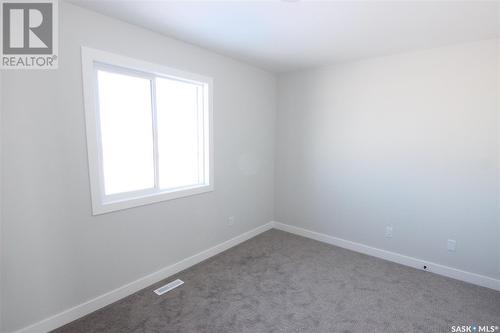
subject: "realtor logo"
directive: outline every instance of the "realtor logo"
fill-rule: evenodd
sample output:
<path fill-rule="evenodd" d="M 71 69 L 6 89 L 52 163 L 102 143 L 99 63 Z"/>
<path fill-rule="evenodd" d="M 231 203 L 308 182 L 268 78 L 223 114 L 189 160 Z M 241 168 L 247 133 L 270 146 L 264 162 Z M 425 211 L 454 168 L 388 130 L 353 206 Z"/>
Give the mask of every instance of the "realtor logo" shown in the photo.
<path fill-rule="evenodd" d="M 1 0 L 2 34 L 2 59 L 0 68 L 7 69 L 57 69 L 57 0 L 33 0 L 23 1 Z"/>

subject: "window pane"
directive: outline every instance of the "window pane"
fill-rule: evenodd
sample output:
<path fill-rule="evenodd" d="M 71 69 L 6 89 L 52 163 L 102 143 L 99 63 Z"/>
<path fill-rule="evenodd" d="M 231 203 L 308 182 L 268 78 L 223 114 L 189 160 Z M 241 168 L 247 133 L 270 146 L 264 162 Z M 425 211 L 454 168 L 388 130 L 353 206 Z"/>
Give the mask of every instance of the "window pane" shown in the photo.
<path fill-rule="evenodd" d="M 140 190 L 154 187 L 153 137 L 151 103 L 151 85 L 148 79 L 98 70 L 99 105 L 105 193 L 107 195 Z"/>
<path fill-rule="evenodd" d="M 159 168 L 159 186 L 163 189 L 180 187 L 198 184 L 204 181 L 200 177 L 199 152 L 200 140 L 198 128 L 198 85 L 162 78 L 157 78 L 156 83 L 158 138 Z"/>

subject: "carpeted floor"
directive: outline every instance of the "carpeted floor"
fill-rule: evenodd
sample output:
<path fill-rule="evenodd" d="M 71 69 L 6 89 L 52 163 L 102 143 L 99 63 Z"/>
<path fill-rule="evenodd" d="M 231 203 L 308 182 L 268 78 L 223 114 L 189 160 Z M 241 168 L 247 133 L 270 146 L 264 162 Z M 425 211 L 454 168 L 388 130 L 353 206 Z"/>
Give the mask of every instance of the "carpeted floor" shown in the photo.
<path fill-rule="evenodd" d="M 242 244 L 159 283 L 54 331 L 59 333 L 116 332 L 215 332 L 384 332 L 450 332 L 451 325 L 500 325 L 500 292 L 472 285 L 350 251 L 276 230 L 270 230 Z M 154 294 L 154 289 L 177 278 L 183 279 L 185 284 L 161 296 Z"/>

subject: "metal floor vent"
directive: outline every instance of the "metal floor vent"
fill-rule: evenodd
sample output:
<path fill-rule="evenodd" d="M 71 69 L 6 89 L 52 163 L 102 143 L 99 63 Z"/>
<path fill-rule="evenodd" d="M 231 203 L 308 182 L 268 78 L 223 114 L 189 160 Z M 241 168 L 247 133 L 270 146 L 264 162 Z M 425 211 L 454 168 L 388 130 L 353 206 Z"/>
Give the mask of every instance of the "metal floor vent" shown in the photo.
<path fill-rule="evenodd" d="M 161 295 L 183 284 L 184 283 L 182 280 L 178 279 L 165 285 L 153 291 L 158 295 Z"/>

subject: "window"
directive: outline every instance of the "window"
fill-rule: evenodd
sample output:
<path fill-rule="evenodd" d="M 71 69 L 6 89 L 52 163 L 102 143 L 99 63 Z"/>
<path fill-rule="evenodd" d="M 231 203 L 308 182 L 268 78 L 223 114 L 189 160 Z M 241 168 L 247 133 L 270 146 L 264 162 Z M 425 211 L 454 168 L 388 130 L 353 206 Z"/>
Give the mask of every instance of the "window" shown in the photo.
<path fill-rule="evenodd" d="M 212 115 L 211 104 L 212 80 L 205 77 L 88 48 L 82 48 L 82 62 L 89 165 L 93 215 L 201 193 L 213 190 L 213 157 L 211 123 Z"/>

